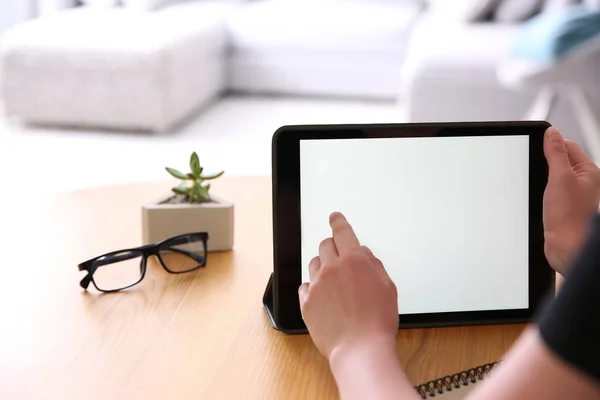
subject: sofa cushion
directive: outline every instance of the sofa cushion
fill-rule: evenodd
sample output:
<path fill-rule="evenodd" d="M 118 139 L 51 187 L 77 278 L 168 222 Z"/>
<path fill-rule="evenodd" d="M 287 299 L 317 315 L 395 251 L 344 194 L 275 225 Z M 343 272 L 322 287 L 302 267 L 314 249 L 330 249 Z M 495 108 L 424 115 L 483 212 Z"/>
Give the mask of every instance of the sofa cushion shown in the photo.
<path fill-rule="evenodd" d="M 493 19 L 499 22 L 522 22 L 532 17 L 541 11 L 544 4 L 544 0 L 503 0 L 495 11 Z"/>
<path fill-rule="evenodd" d="M 600 10 L 594 10 L 584 5 L 570 7 L 561 13 L 540 15 L 523 26 L 516 37 L 513 49 L 513 54 L 516 58 L 528 60 L 542 64 L 555 62 L 565 57 L 572 51 L 592 40 L 597 40 L 600 36 Z"/>
<path fill-rule="evenodd" d="M 413 74 L 426 75 L 432 79 L 470 85 L 497 85 L 496 69 L 510 54 L 513 41 L 518 29 L 518 25 L 493 23 L 479 23 L 465 24 L 448 21 L 441 17 L 429 17 L 423 19 L 414 30 L 403 76 L 411 80 Z M 444 32 L 444 35 L 432 35 L 431 32 Z"/>
<path fill-rule="evenodd" d="M 487 20 L 492 16 L 501 0 L 426 0 L 430 12 L 437 15 L 441 15 L 450 20 L 466 22 L 478 22 Z"/>
<path fill-rule="evenodd" d="M 582 0 L 583 4 L 591 8 L 595 9 L 599 9 L 600 7 L 600 0 Z"/>
<path fill-rule="evenodd" d="M 186 3 L 195 2 L 197 3 L 205 1 L 203 0 L 113 0 L 116 1 L 120 1 L 124 8 L 133 10 L 144 11 L 153 11 L 162 10 L 170 6 Z M 252 1 L 253 0 L 211 0 L 212 3 L 237 4 L 245 2 Z"/>
<path fill-rule="evenodd" d="M 50 67 L 49 63 L 68 64 L 70 68 L 91 69 L 109 69 L 113 70 L 133 68 L 147 70 L 156 67 L 151 63 L 138 63 L 141 55 L 147 58 L 157 57 L 160 50 L 181 39 L 192 36 L 201 30 L 206 32 L 206 39 L 200 45 L 205 48 L 218 49 L 223 48 L 225 39 L 224 20 L 230 7 L 210 2 L 189 2 L 175 5 L 156 13 L 136 12 L 118 8 L 107 10 L 92 10 L 84 8 L 75 8 L 49 16 L 31 20 L 17 26 L 7 32 L 2 38 L 1 44 L 4 52 L 19 53 L 27 51 L 26 61 L 30 65 L 43 65 Z M 53 54 L 52 58 L 47 57 L 49 53 Z"/>
<path fill-rule="evenodd" d="M 355 0 L 339 1 L 331 0 L 311 1 L 279 0 L 263 0 L 249 3 L 237 9 L 228 22 L 233 47 L 242 51 L 259 52 L 263 55 L 278 53 L 283 56 L 311 52 L 333 53 L 346 52 L 375 53 L 402 53 L 407 36 L 420 8 L 415 2 L 405 1 L 392 2 Z"/>
<path fill-rule="evenodd" d="M 228 62 L 228 80 L 230 89 L 239 92 L 313 95 L 320 96 L 347 96 L 364 98 L 395 99 L 400 72 L 410 31 L 422 7 L 420 3 L 407 0 L 264 0 L 250 3 L 237 9 L 229 20 L 232 50 Z"/>
<path fill-rule="evenodd" d="M 166 6 L 173 2 L 171 0 L 121 0 L 124 7 L 130 9 L 145 11 L 152 11 L 157 10 Z"/>
<path fill-rule="evenodd" d="M 544 3 L 542 11 L 545 12 L 559 12 L 563 10 L 567 7 L 573 4 L 576 4 L 581 3 L 581 0 L 546 0 Z"/>

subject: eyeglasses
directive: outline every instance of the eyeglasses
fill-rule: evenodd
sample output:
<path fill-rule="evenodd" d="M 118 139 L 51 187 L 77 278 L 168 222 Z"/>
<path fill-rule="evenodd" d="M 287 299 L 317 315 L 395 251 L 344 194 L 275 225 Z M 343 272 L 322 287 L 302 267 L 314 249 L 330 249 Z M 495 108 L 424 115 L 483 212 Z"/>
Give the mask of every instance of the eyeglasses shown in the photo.
<path fill-rule="evenodd" d="M 180 235 L 160 242 L 139 247 L 111 252 L 81 263 L 78 267 L 80 271 L 88 271 L 87 275 L 81 280 L 80 286 L 86 290 L 91 282 L 100 292 L 115 292 L 131 287 L 142 281 L 146 273 L 147 259 L 151 256 L 156 256 L 161 266 L 169 273 L 176 274 L 194 271 L 206 265 L 208 232 L 199 232 Z"/>

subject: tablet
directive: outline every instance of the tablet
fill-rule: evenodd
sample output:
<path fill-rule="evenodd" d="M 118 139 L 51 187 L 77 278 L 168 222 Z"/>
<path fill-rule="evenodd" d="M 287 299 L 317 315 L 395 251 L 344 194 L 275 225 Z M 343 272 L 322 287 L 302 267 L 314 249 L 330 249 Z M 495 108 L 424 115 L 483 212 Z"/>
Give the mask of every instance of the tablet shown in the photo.
<path fill-rule="evenodd" d="M 542 217 L 542 200 L 549 172 L 543 151 L 543 138 L 548 122 L 513 122 L 284 126 L 275 132 L 272 143 L 274 270 L 264 298 L 267 311 L 274 327 L 287 333 L 306 333 L 299 306 L 298 287 L 309 280 L 308 263 L 318 252 L 319 243 L 331 235 L 328 218 L 332 211 L 342 211 L 352 225 L 361 243 L 368 246 L 382 262 L 397 287 L 400 328 L 503 323 L 529 322 L 543 299 L 554 286 L 554 274 L 545 257 Z"/>

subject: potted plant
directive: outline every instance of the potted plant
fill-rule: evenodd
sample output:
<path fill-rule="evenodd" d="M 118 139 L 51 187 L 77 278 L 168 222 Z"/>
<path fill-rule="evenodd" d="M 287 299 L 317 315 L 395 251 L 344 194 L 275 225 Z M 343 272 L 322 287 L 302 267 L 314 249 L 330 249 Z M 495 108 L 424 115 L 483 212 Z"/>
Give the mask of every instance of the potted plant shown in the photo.
<path fill-rule="evenodd" d="M 205 182 L 216 179 L 223 175 L 224 171 L 210 175 L 205 175 L 196 152 L 191 155 L 189 164 L 190 172 L 184 173 L 172 168 L 167 167 L 166 171 L 172 176 L 180 180 L 180 185 L 172 188 L 172 193 L 162 197 L 151 203 L 143 206 L 142 210 L 143 240 L 144 244 L 152 243 L 181 234 L 196 232 L 208 232 L 209 236 L 208 245 L 208 251 L 226 251 L 233 248 L 233 227 L 234 221 L 233 204 L 210 194 L 210 183 Z"/>

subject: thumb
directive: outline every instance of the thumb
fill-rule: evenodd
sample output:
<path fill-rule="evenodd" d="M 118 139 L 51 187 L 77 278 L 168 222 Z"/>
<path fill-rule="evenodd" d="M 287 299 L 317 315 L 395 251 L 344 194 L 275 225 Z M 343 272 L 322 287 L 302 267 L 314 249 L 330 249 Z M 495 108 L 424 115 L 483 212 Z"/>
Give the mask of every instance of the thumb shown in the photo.
<path fill-rule="evenodd" d="M 571 170 L 567 148 L 567 146 L 561 134 L 558 129 L 554 127 L 549 127 L 546 132 L 544 139 L 544 151 L 549 167 L 549 174 L 552 175 L 563 172 L 567 170 Z"/>
<path fill-rule="evenodd" d="M 300 305 L 301 305 L 305 302 L 308 292 L 309 283 L 307 281 L 300 286 L 298 290 Z"/>

